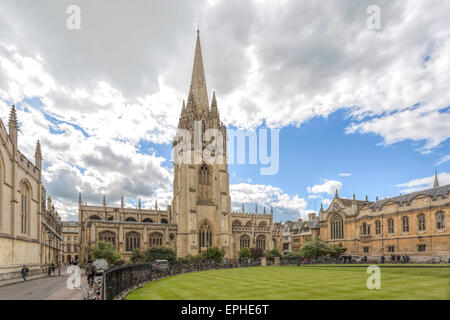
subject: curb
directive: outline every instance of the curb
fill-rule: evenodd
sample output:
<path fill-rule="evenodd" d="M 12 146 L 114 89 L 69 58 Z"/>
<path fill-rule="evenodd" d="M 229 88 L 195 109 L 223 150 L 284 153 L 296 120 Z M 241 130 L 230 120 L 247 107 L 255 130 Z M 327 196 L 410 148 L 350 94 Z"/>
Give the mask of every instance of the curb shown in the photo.
<path fill-rule="evenodd" d="M 62 275 L 49 276 L 45 275 L 47 276 L 38 277 L 30 279 L 25 280 L 27 281 L 23 281 L 23 279 L 19 278 L 16 279 L 19 281 L 9 282 L 11 283 L 1 284 L 0 282 L 0 288 L 5 287 L 10 285 L 14 285 L 14 284 L 27 282 L 41 279 L 48 278 L 61 277 Z"/>

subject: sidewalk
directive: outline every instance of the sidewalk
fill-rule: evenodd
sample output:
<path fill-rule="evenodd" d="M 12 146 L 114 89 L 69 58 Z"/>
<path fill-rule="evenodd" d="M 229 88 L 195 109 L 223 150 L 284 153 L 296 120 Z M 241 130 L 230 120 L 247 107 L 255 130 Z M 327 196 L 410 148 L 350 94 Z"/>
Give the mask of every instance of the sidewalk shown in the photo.
<path fill-rule="evenodd" d="M 20 278 L 8 279 L 4 280 L 0 280 L 0 287 L 5 286 L 12 284 L 23 282 L 24 282 L 23 278 L 21 276 Z M 40 279 L 49 276 L 45 273 L 40 273 L 42 274 L 28 276 L 27 279 L 27 281 L 31 281 L 36 279 Z"/>

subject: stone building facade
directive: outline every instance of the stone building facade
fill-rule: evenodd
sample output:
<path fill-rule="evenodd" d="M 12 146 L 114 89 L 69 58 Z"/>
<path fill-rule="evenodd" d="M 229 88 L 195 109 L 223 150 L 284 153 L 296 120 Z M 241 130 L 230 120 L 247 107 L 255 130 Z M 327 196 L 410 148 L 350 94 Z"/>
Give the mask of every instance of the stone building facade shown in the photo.
<path fill-rule="evenodd" d="M 164 210 L 158 208 L 148 209 L 141 208 L 140 201 L 137 209 L 125 208 L 123 202 L 120 208 L 108 207 L 103 199 L 103 206 L 83 206 L 80 195 L 79 204 L 79 219 L 82 261 L 86 261 L 88 254 L 88 247 L 99 240 L 109 240 L 127 261 L 133 248 L 145 249 L 155 245 L 170 247 L 177 252 L 177 256 L 196 255 L 212 247 L 225 248 L 227 258 L 237 258 L 241 246 L 258 247 L 264 250 L 273 248 L 276 240 L 273 235 L 279 236 L 279 233 L 273 231 L 273 210 L 259 214 L 256 209 L 254 213 L 243 212 L 232 212 L 229 190 L 229 178 L 226 148 L 227 134 L 225 126 L 221 123 L 215 92 L 209 105 L 199 34 L 197 38 L 190 89 L 187 104 L 183 100 L 177 134 L 173 141 L 174 159 L 184 158 L 181 153 L 174 154 L 185 141 L 181 132 L 188 133 L 194 145 L 196 125 L 200 124 L 202 132 L 207 139 L 207 130 L 214 129 L 221 134 L 221 162 L 209 163 L 205 157 L 206 142 L 201 142 L 200 161 L 196 162 L 195 157 L 200 155 L 194 149 L 187 161 L 174 161 L 173 194 L 172 204 Z"/>
<path fill-rule="evenodd" d="M 392 254 L 408 254 L 415 261 L 426 261 L 438 256 L 445 262 L 450 258 L 450 230 L 448 219 L 450 212 L 450 185 L 439 186 L 437 174 L 433 188 L 372 202 L 367 199 L 361 200 L 340 198 L 337 192 L 327 211 L 321 208 L 319 215 L 320 223 L 320 238 L 331 243 L 341 243 L 347 248 L 349 253 L 359 255 L 378 260 L 384 254 L 387 258 Z"/>
<path fill-rule="evenodd" d="M 80 248 L 79 230 L 77 221 L 62 221 L 62 235 L 63 239 L 62 250 L 62 262 L 66 264 L 73 264 L 71 263 L 79 262 Z"/>
<path fill-rule="evenodd" d="M 42 156 L 39 140 L 36 145 L 34 164 L 27 159 L 18 148 L 18 133 L 19 129 L 15 107 L 12 106 L 7 130 L 2 121 L 0 121 L 0 279 L 4 279 L 19 276 L 19 271 L 25 263 L 33 273 L 41 272 L 48 260 L 58 262 L 61 252 L 61 220 L 55 209 L 46 205 L 46 191 L 42 183 Z"/>

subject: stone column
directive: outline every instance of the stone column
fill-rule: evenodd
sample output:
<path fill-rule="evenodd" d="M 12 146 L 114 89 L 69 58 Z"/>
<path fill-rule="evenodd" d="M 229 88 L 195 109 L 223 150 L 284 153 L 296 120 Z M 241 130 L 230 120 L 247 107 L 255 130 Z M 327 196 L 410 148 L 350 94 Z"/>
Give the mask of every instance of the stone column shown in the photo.
<path fill-rule="evenodd" d="M 274 264 L 278 266 L 279 264 L 280 266 L 280 257 L 274 257 Z"/>

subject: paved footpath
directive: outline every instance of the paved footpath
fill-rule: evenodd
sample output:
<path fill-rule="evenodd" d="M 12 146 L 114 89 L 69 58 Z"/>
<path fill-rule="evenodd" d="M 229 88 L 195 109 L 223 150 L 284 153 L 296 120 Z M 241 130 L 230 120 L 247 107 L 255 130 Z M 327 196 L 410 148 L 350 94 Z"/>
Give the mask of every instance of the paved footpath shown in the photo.
<path fill-rule="evenodd" d="M 28 281 L 11 284 L 0 287 L 0 300 L 82 300 L 85 296 L 87 292 L 83 289 L 76 289 L 74 290 L 68 289 L 66 283 L 68 278 L 68 274 L 63 276 L 56 276 L 40 278 Z M 81 278 L 81 288 L 87 288 L 87 283 L 86 276 L 82 275 Z"/>

